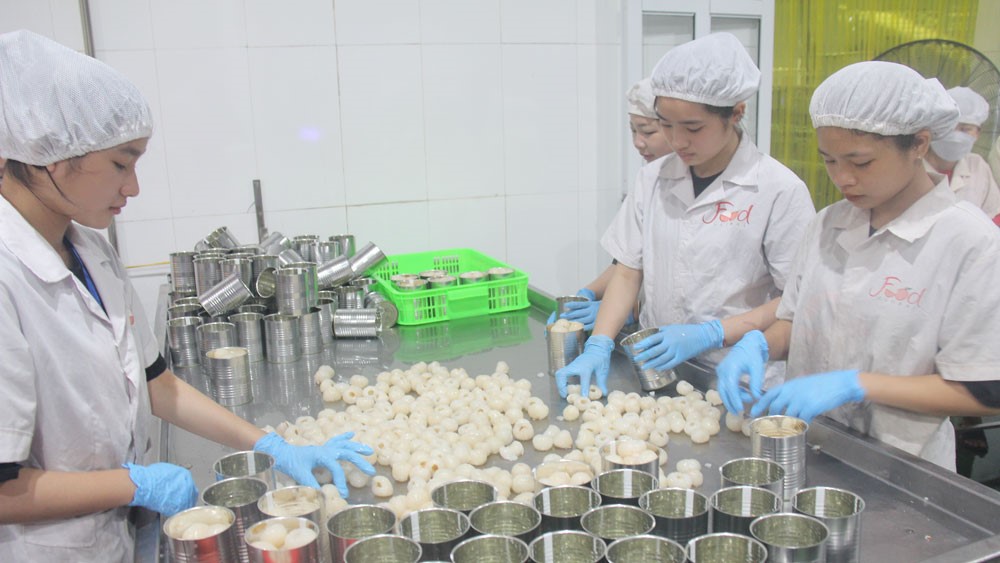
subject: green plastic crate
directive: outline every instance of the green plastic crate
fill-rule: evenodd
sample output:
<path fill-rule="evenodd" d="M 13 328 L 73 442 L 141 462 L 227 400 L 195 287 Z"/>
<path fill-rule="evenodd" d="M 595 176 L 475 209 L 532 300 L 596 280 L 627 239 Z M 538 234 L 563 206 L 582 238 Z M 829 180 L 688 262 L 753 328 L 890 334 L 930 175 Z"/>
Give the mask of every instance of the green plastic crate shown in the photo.
<path fill-rule="evenodd" d="M 428 269 L 441 269 L 458 278 L 459 274 L 470 271 L 485 271 L 494 267 L 511 267 L 506 264 L 471 249 L 449 249 L 427 252 L 389 256 L 381 265 L 366 273 L 377 280 L 377 290 L 391 300 L 399 312 L 398 325 L 418 325 L 523 309 L 530 306 L 527 293 L 528 275 L 514 268 L 514 275 L 508 278 L 445 288 L 426 289 L 407 292 L 399 291 L 392 283 L 389 277 L 402 273 L 417 274 Z"/>

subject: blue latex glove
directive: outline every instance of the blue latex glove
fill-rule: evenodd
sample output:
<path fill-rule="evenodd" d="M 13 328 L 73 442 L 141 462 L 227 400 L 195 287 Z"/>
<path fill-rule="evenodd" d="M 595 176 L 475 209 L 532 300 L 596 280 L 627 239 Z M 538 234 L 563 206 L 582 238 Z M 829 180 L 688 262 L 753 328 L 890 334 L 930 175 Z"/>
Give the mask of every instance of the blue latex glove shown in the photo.
<path fill-rule="evenodd" d="M 754 399 L 761 397 L 764 378 L 765 367 L 768 357 L 768 347 L 764 334 L 756 329 L 745 334 L 716 368 L 718 380 L 718 390 L 728 411 L 735 414 L 742 413 L 744 409 L 743 404 L 753 399 L 740 389 L 740 380 L 743 374 L 749 374 L 749 386 Z"/>
<path fill-rule="evenodd" d="M 332 473 L 334 483 L 343 499 L 348 499 L 349 491 L 344 472 L 339 462 L 344 461 L 350 462 L 367 474 L 374 475 L 375 469 L 363 456 L 373 454 L 373 449 L 367 445 L 351 441 L 355 433 L 349 432 L 331 438 L 322 446 L 295 446 L 287 443 L 281 436 L 273 432 L 264 436 L 255 444 L 254 449 L 271 455 L 275 460 L 275 467 L 302 485 L 320 488 L 312 472 L 313 468 L 323 466 Z"/>
<path fill-rule="evenodd" d="M 659 332 L 640 341 L 634 347 L 642 353 L 635 356 L 636 361 L 642 363 L 643 368 L 661 370 L 671 369 L 677 365 L 708 350 L 722 347 L 724 339 L 723 327 L 717 319 L 704 323 L 692 325 L 671 325 L 660 327 Z"/>
<path fill-rule="evenodd" d="M 861 402 L 866 394 L 859 382 L 859 370 L 843 370 L 796 378 L 789 380 L 783 384 L 766 392 L 751 410 L 752 416 L 757 417 L 766 412 L 773 414 L 782 414 L 800 418 L 808 422 L 818 415 L 850 402 Z"/>
<path fill-rule="evenodd" d="M 129 470 L 129 477 L 136 487 L 133 499 L 128 505 L 144 507 L 169 516 L 194 506 L 198 499 L 198 491 L 189 470 L 171 463 L 156 463 L 146 466 L 127 463 L 122 466 Z"/>
<path fill-rule="evenodd" d="M 604 395 L 608 395 L 607 384 L 611 353 L 614 348 L 614 343 L 611 338 L 601 335 L 593 335 L 587 341 L 583 353 L 562 369 L 558 370 L 555 375 L 558 391 L 562 398 L 567 397 L 567 379 L 572 376 L 579 376 L 580 380 L 581 390 L 590 389 L 591 380 L 596 374 L 596 383 Z"/>
<path fill-rule="evenodd" d="M 566 310 L 560 317 L 564 319 L 579 322 L 584 324 L 584 329 L 588 331 L 592 331 L 597 317 L 601 301 L 597 300 L 595 293 L 587 288 L 582 288 L 575 295 L 586 298 L 589 301 L 572 301 L 565 304 Z"/>

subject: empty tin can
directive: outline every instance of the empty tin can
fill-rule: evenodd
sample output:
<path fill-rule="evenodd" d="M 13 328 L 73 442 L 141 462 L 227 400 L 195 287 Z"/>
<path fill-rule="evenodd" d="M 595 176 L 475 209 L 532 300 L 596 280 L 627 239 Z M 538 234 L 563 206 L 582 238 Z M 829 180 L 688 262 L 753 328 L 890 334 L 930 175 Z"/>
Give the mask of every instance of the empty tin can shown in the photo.
<path fill-rule="evenodd" d="M 484 535 L 491 534 L 513 537 L 529 543 L 540 533 L 541 515 L 534 507 L 511 501 L 497 501 L 482 505 L 470 512 L 469 519 L 472 528 L 477 532 Z"/>
<path fill-rule="evenodd" d="M 360 277 L 373 268 L 377 266 L 386 259 L 385 255 L 373 242 L 368 242 L 355 253 L 350 259 L 351 268 L 354 273 L 354 277 Z"/>
<path fill-rule="evenodd" d="M 528 555 L 528 547 L 524 542 L 516 538 L 496 535 L 482 535 L 463 541 L 452 551 L 452 563 L 523 563 L 527 561 Z"/>
<path fill-rule="evenodd" d="M 190 251 L 184 251 L 180 252 L 175 252 L 170 254 L 170 261 L 171 279 L 172 287 L 175 292 L 196 292 L 194 265 L 193 260 L 197 253 Z"/>
<path fill-rule="evenodd" d="M 861 521 L 865 506 L 864 500 L 859 496 L 847 490 L 828 487 L 815 487 L 799 490 L 793 498 L 793 512 L 810 516 L 822 522 L 827 527 L 829 534 L 826 544 L 826 560 L 833 563 L 854 563 L 860 561 Z"/>
<path fill-rule="evenodd" d="M 344 555 L 345 563 L 416 563 L 422 560 L 422 548 L 418 543 L 409 538 L 398 535 L 378 535 L 362 539 L 347 548 Z"/>
<path fill-rule="evenodd" d="M 431 561 L 445 561 L 449 559 L 451 552 L 466 536 L 470 528 L 469 518 L 461 512 L 450 509 L 437 507 L 414 511 L 400 521 L 400 533 L 420 544 L 424 560 Z"/>
<path fill-rule="evenodd" d="M 746 535 L 731 533 L 712 533 L 692 539 L 687 545 L 686 549 L 689 563 L 717 563 L 721 561 L 738 561 L 742 563 L 764 563 L 767 559 L 767 549 L 758 541 Z"/>
<path fill-rule="evenodd" d="M 339 235 L 333 235 L 329 237 L 329 241 L 337 241 L 340 243 L 341 251 L 341 255 L 347 258 L 354 256 L 355 252 L 355 239 L 354 235 L 348 234 L 343 234 Z"/>
<path fill-rule="evenodd" d="M 604 560 L 607 548 L 606 543 L 602 539 L 585 532 L 576 530 L 558 530 L 543 534 L 531 542 L 529 546 L 529 554 L 532 561 L 540 563 L 562 561 L 581 563 L 597 563 Z"/>
<path fill-rule="evenodd" d="M 393 534 L 397 527 L 397 521 L 395 513 L 387 508 L 373 505 L 352 505 L 331 516 L 325 526 L 329 540 L 332 559 L 335 563 L 344 561 L 345 553 L 349 547 L 361 540 L 369 537 L 386 534 Z"/>
<path fill-rule="evenodd" d="M 467 514 L 478 507 L 496 500 L 497 490 L 490 484 L 482 481 L 468 480 L 460 480 L 441 485 L 432 490 L 431 497 L 434 504 L 439 507 L 454 509 Z"/>
<path fill-rule="evenodd" d="M 608 547 L 606 559 L 608 563 L 684 563 L 686 559 L 686 553 L 685 548 L 675 541 L 653 535 L 640 535 L 617 540 Z"/>
<path fill-rule="evenodd" d="M 673 540 L 684 545 L 693 538 L 709 533 L 709 511 L 708 500 L 703 494 L 689 489 L 675 488 L 664 488 L 649 491 L 639 498 L 639 506 L 654 516 L 656 534 Z"/>
<path fill-rule="evenodd" d="M 648 337 L 658 333 L 659 328 L 648 328 L 633 333 L 623 338 L 620 343 L 626 354 L 643 391 L 649 392 L 659 390 L 676 381 L 677 377 L 673 370 L 659 370 L 645 367 L 634 359 L 640 352 L 635 349 L 635 345 Z"/>
<path fill-rule="evenodd" d="M 653 529 L 655 523 L 652 515 L 636 506 L 612 504 L 598 507 L 591 510 L 581 517 L 581 525 L 585 531 L 604 540 L 608 544 L 623 538 L 647 534 Z"/>
<path fill-rule="evenodd" d="M 820 521 L 812 517 L 800 514 L 783 513 L 761 516 L 752 522 L 750 528 L 751 535 L 767 547 L 769 563 L 822 563 L 826 561 L 826 544 L 829 534 L 827 527 Z"/>

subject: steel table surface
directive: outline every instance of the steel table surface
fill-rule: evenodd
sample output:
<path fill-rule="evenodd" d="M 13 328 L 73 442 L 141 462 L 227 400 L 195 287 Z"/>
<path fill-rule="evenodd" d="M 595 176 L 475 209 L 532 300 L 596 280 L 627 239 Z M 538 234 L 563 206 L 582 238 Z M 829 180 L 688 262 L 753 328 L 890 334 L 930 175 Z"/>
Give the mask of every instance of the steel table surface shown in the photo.
<path fill-rule="evenodd" d="M 1000 493 L 846 429 L 829 420 L 819 419 L 810 427 L 807 460 L 808 486 L 833 486 L 853 491 L 864 498 L 866 507 L 862 520 L 862 560 L 883 562 L 948 561 L 986 561 L 1000 554 Z M 521 311 L 427 325 L 395 328 L 372 340 L 337 340 L 323 354 L 305 358 L 294 364 L 259 363 L 254 366 L 253 403 L 231 409 L 259 426 L 273 425 L 303 416 L 315 416 L 324 408 L 344 409 L 344 404 L 325 405 L 312 375 L 322 363 L 334 367 L 338 381 L 360 373 L 372 380 L 381 371 L 408 367 L 419 361 L 438 361 L 450 368 L 464 367 L 470 375 L 489 374 L 500 360 L 509 364 L 511 378 L 531 380 L 532 394 L 546 400 L 550 407 L 549 419 L 533 423 L 537 432 L 552 424 L 575 431 L 581 423 L 557 421 L 566 402 L 558 397 L 553 377 L 548 376 L 544 324 L 549 313 L 547 296 L 532 289 L 532 308 Z M 724 428 L 706 444 L 696 446 L 684 434 L 670 434 L 666 472 L 672 470 L 679 459 L 694 458 L 702 462 L 705 481 L 697 490 L 708 496 L 720 487 L 718 467 L 728 460 L 752 454 L 749 437 L 729 431 Z M 199 490 L 213 482 L 212 462 L 231 450 L 165 424 L 161 436 L 161 459 L 191 468 Z M 608 387 L 628 392 L 640 390 L 625 357 L 617 351 L 613 357 Z M 679 375 L 703 391 L 714 384 L 712 370 L 691 362 L 678 368 Z M 196 368 L 176 371 L 204 392 L 210 391 L 203 374 Z M 535 465 L 545 456 L 527 443 L 522 461 Z M 351 502 L 368 502 L 374 499 L 368 487 L 351 492 Z M 486 463 L 507 468 L 514 464 L 494 455 Z M 379 474 L 390 475 L 389 468 L 379 466 Z M 395 483 L 397 494 L 406 484 Z"/>

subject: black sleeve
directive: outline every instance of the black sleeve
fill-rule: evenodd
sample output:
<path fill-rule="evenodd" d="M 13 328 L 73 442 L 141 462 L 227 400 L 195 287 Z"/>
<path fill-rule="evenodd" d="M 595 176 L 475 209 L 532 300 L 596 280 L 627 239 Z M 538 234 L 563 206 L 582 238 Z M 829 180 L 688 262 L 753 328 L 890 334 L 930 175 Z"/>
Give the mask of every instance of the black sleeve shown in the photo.
<path fill-rule="evenodd" d="M 162 355 L 158 355 L 158 356 L 154 363 L 145 369 L 146 381 L 148 382 L 154 379 L 166 371 L 167 368 L 165 360 Z"/>
<path fill-rule="evenodd" d="M 986 407 L 993 408 L 1000 408 L 1000 381 L 981 381 L 961 382 L 969 391 L 979 403 Z"/>
<path fill-rule="evenodd" d="M 19 475 L 19 471 L 22 466 L 20 463 L 12 462 L 7 462 L 5 463 L 0 463 L 0 483 L 16 479 Z"/>

